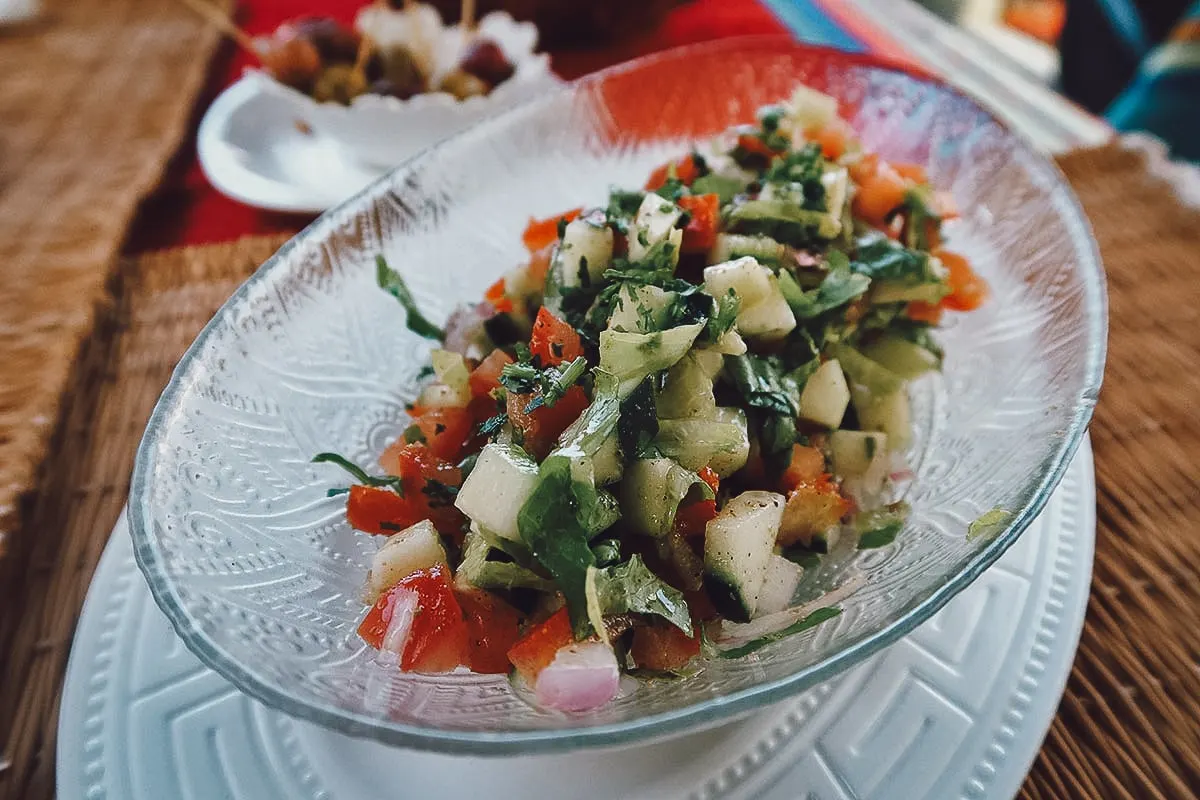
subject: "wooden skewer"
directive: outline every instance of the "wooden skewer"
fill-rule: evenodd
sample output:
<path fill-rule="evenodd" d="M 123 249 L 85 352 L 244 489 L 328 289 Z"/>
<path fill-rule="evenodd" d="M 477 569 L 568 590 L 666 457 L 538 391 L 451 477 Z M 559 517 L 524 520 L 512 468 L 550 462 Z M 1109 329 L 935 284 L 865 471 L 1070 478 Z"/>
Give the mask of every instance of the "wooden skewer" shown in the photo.
<path fill-rule="evenodd" d="M 474 31 L 476 23 L 475 18 L 476 5 L 475 0 L 462 0 L 461 11 L 461 25 L 464 31 L 469 32 Z"/>
<path fill-rule="evenodd" d="M 258 52 L 255 46 L 253 37 L 240 28 L 225 14 L 220 10 L 201 0 L 181 0 L 181 2 L 202 17 L 248 52 L 256 56 Z"/>

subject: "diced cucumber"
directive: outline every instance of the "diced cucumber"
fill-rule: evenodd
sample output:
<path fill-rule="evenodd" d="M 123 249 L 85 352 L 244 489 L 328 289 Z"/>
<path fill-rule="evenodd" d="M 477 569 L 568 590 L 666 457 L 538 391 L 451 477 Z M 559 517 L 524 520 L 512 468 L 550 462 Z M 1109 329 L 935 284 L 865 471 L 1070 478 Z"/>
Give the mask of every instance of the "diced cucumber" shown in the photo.
<path fill-rule="evenodd" d="M 799 407 L 800 417 L 832 429 L 839 428 L 850 400 L 850 392 L 841 365 L 837 359 L 832 359 L 822 364 L 809 378 L 801 393 Z"/>
<path fill-rule="evenodd" d="M 697 347 L 692 350 L 690 354 L 695 360 L 710 380 L 715 380 L 722 370 L 724 365 L 724 353 L 714 347 Z"/>
<path fill-rule="evenodd" d="M 436 564 L 447 564 L 447 558 L 437 530 L 429 520 L 423 520 L 389 537 L 375 554 L 368 574 L 363 597 L 364 603 L 373 604 L 384 591 L 417 570 L 428 568 Z"/>
<path fill-rule="evenodd" d="M 657 413 L 660 419 L 710 418 L 715 414 L 716 406 L 713 390 L 713 381 L 694 349 L 668 370 L 664 384 L 656 399 Z"/>
<path fill-rule="evenodd" d="M 830 354 L 839 361 L 850 383 L 864 388 L 874 397 L 881 397 L 902 389 L 904 385 L 904 379 L 846 344 L 838 344 L 830 347 Z"/>
<path fill-rule="evenodd" d="M 841 540 L 843 534 L 843 530 L 842 526 L 838 525 L 826 529 L 813 534 L 808 544 L 809 549 L 819 554 L 826 554 L 832 551 L 838 544 Z"/>
<path fill-rule="evenodd" d="M 913 342 L 896 335 L 885 335 L 874 343 L 862 349 L 863 355 L 904 379 L 913 379 L 925 373 L 939 368 L 940 362 L 938 355 Z"/>
<path fill-rule="evenodd" d="M 856 411 L 861 427 L 866 430 L 880 431 L 886 434 L 888 445 L 891 450 L 903 450 L 911 440 L 911 413 L 908 395 L 905 387 L 880 397 L 856 387 L 852 393 Z"/>
<path fill-rule="evenodd" d="M 737 330 L 745 336 L 766 341 L 771 341 L 783 338 L 795 328 L 797 323 L 793 311 L 778 286 L 777 277 L 770 275 L 772 294 L 767 297 L 740 309 L 736 318 Z"/>
<path fill-rule="evenodd" d="M 733 622 L 748 622 L 755 614 L 784 509 L 785 499 L 781 494 L 762 491 L 748 491 L 729 500 L 717 516 L 707 524 L 704 549 L 705 585 L 718 611 Z"/>
<path fill-rule="evenodd" d="M 754 258 L 761 264 L 779 264 L 784 258 L 787 251 L 786 246 L 768 236 L 719 233 L 716 242 L 709 255 L 709 261 L 718 264 L 735 260 L 744 257 Z"/>
<path fill-rule="evenodd" d="M 447 385 L 438 381 L 427 385 L 421 390 L 415 404 L 425 409 L 460 408 L 464 407 L 470 402 L 470 395 L 469 386 L 458 388 Z"/>
<path fill-rule="evenodd" d="M 768 564 L 766 575 L 759 596 L 755 616 L 760 617 L 783 610 L 791 606 L 793 597 L 804 571 L 802 567 L 777 554 L 771 554 Z"/>
<path fill-rule="evenodd" d="M 604 486 L 620 480 L 623 474 L 624 466 L 620 451 L 618 437 L 614 434 L 608 436 L 599 447 L 592 458 L 595 482 L 597 486 Z"/>
<path fill-rule="evenodd" d="M 720 206 L 728 203 L 734 196 L 744 191 L 749 182 L 746 178 L 732 174 L 719 174 L 714 171 L 708 174 L 697 178 L 691 186 L 692 193 L 696 195 L 711 194 L 718 194 Z"/>
<path fill-rule="evenodd" d="M 536 574 L 531 570 L 513 561 L 502 558 L 488 543 L 486 539 L 478 530 L 472 529 L 465 537 L 461 561 L 455 577 L 455 584 L 462 588 L 499 589 L 526 588 L 546 592 L 554 592 L 556 588 L 553 582 Z"/>
<path fill-rule="evenodd" d="M 833 432 L 830 437 L 830 447 L 834 470 L 837 474 L 856 479 L 865 492 L 874 494 L 882 490 L 888 471 L 890 460 L 888 452 L 888 438 L 886 433 L 863 431 L 839 430 Z"/>
<path fill-rule="evenodd" d="M 752 257 L 743 257 L 733 261 L 706 267 L 704 271 L 704 291 L 715 297 L 721 297 L 731 290 L 740 299 L 740 306 L 736 320 L 737 330 L 745 336 L 773 339 L 781 338 L 796 327 L 795 318 L 784 297 L 775 274 Z"/>
<path fill-rule="evenodd" d="M 711 494 L 706 485 L 695 473 L 683 468 L 670 458 L 635 460 L 627 467 L 619 489 L 620 495 L 619 500 L 622 518 L 631 529 L 639 533 L 657 538 L 665 536 L 671 532 L 679 505 L 693 487 L 698 485 Z"/>
<path fill-rule="evenodd" d="M 556 251 L 554 267 L 557 271 L 560 287 L 577 287 L 583 284 L 583 272 L 587 273 L 589 286 L 598 284 L 611 264 L 613 251 L 613 230 L 601 221 L 581 217 L 570 222 L 565 228 L 563 238 Z"/>
<path fill-rule="evenodd" d="M 706 267 L 703 272 L 704 284 L 704 291 L 714 297 L 724 297 L 731 289 L 739 299 L 743 307 L 770 296 L 772 288 L 769 278 L 773 275 L 770 270 L 762 265 L 753 257 L 745 256 L 735 260 Z"/>
<path fill-rule="evenodd" d="M 845 167 L 829 165 L 821 176 L 821 183 L 825 190 L 826 211 L 837 223 L 838 234 L 841 234 L 843 214 L 847 199 L 849 182 L 848 172 Z"/>
<path fill-rule="evenodd" d="M 944 283 L 925 283 L 913 284 L 884 280 L 873 281 L 870 297 L 872 303 L 881 304 L 918 301 L 935 304 L 950 293 L 950 287 Z"/>
<path fill-rule="evenodd" d="M 521 508 L 532 493 L 538 479 L 538 464 L 520 448 L 493 443 L 485 446 L 479 455 L 474 467 L 457 494 L 454 505 L 474 522 L 499 536 L 516 540 L 520 539 L 517 520 Z"/>
<path fill-rule="evenodd" d="M 622 398 L 627 397 L 646 376 L 673 365 L 686 354 L 703 328 L 702 322 L 653 333 L 636 333 L 607 330 L 601 332 L 599 339 L 600 364 L 599 369 L 616 377 L 619 383 L 618 395 Z"/>
<path fill-rule="evenodd" d="M 629 233 L 628 252 L 630 261 L 637 262 L 645 258 L 654 246 L 665 242 L 674 245 L 673 259 L 677 262 L 679 249 L 682 239 L 682 230 L 675 227 L 682 214 L 682 209 L 660 196 L 652 192 L 645 195 Z"/>
<path fill-rule="evenodd" d="M 750 200 L 734 206 L 729 213 L 730 224 L 736 226 L 740 223 L 751 223 L 767 221 L 801 226 L 819 238 L 830 240 L 836 238 L 841 232 L 841 218 L 823 211 L 805 209 L 795 202 L 781 197 L 776 198 L 768 185 L 759 199 Z"/>
<path fill-rule="evenodd" d="M 459 393 L 466 392 L 469 396 L 469 376 L 470 372 L 461 353 L 438 349 L 431 351 L 431 363 L 437 380 Z"/>
<path fill-rule="evenodd" d="M 654 443 L 662 453 L 678 461 L 684 468 L 696 471 L 708 466 L 721 477 L 731 474 L 745 464 L 749 454 L 749 444 L 745 414 L 741 409 L 719 408 L 712 419 L 661 420 L 658 433 Z"/>
<path fill-rule="evenodd" d="M 838 117 L 838 104 L 834 97 L 802 85 L 795 89 L 786 104 L 786 119 L 794 128 L 793 139 L 797 144 L 803 140 L 799 137 L 806 132 L 824 127 Z"/>
<path fill-rule="evenodd" d="M 676 297 L 676 293 L 666 291 L 659 287 L 650 285 L 631 287 L 627 284 L 621 287 L 616 304 L 607 324 L 607 329 L 644 333 L 659 330 L 666 324 L 667 309 Z"/>

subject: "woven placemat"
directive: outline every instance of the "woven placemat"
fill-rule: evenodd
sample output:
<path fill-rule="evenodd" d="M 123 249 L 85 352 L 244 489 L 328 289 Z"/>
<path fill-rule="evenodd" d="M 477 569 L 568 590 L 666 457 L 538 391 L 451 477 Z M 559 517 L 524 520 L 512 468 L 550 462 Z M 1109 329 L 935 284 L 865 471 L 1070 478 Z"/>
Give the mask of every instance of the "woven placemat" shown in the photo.
<path fill-rule="evenodd" d="M 0 247 L 0 268 L 5 280 L 0 296 L 0 523 L 0 553 L 17 547 L 10 540 L 18 521 L 18 496 L 33 485 L 35 471 L 58 416 L 59 399 L 83 336 L 92 328 L 94 305 L 103 298 L 106 278 L 139 202 L 155 185 L 184 133 L 195 97 L 202 88 L 218 36 L 180 3 L 169 0 L 42 0 L 45 11 L 41 21 L 0 32 Z"/>
<path fill-rule="evenodd" d="M 1094 587 L 1078 659 L 1057 718 L 1022 792 L 1022 798 L 1188 798 L 1200 783 L 1200 635 L 1194 626 L 1200 603 L 1200 495 L 1189 452 L 1200 452 L 1200 424 L 1193 413 L 1200 390 L 1200 339 L 1194 328 L 1200 301 L 1200 214 L 1180 207 L 1170 190 L 1148 171 L 1144 156 L 1113 147 L 1067 155 L 1061 162 L 1095 224 L 1111 280 L 1111 344 L 1107 381 L 1092 431 L 1097 468 L 1099 518 Z M 10 662 L 0 681 L 0 730 L 12 732 L 3 752 L 8 766 L 0 775 L 0 798 L 39 800 L 52 796 L 57 706 L 73 625 L 93 568 L 124 501 L 133 452 L 153 402 L 179 355 L 210 314 L 248 272 L 278 247 L 280 240 L 251 239 L 230 245 L 169 252 L 124 262 L 113 297 L 76 370 L 70 399 L 51 447 L 50 465 L 27 520 L 38 541 L 23 590 L 7 604 L 9 628 L 0 643 Z"/>

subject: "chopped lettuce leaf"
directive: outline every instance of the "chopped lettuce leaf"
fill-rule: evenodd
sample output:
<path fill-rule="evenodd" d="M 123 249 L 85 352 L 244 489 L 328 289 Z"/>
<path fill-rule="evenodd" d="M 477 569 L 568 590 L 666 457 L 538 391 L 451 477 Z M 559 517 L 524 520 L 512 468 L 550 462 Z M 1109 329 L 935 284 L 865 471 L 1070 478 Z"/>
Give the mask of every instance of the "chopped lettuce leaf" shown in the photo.
<path fill-rule="evenodd" d="M 626 563 L 598 570 L 597 581 L 597 592 L 600 606 L 605 616 L 633 613 L 647 614 L 662 617 L 689 636 L 693 635 L 692 623 L 686 601 L 682 593 L 670 586 L 647 568 L 640 556 L 635 554 Z"/>
<path fill-rule="evenodd" d="M 394 296 L 405 310 L 407 327 L 415 333 L 426 338 L 441 341 L 445 339 L 445 332 L 421 314 L 412 295 L 400 273 L 390 268 L 382 255 L 376 255 L 376 277 L 378 286 Z"/>

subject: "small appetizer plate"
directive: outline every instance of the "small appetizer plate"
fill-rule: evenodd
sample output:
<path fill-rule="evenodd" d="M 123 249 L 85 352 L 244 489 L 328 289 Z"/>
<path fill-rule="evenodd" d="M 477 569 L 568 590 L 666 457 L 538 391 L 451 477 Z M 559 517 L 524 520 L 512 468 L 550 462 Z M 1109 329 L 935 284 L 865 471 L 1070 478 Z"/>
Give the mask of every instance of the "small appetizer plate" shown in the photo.
<path fill-rule="evenodd" d="M 368 166 L 349 158 L 339 142 L 305 127 L 296 102 L 284 94 L 265 90 L 264 79 L 249 73 L 222 92 L 205 113 L 198 130 L 197 147 L 200 166 L 210 183 L 222 194 L 253 207 L 279 212 L 320 213 L 348 198 L 386 172 L 385 168 Z"/>
<path fill-rule="evenodd" d="M 786 701 L 719 727 L 632 748 L 492 759 L 421 753 L 348 737 L 264 707 L 203 666 L 174 633 L 136 567 L 126 520 L 120 519 L 92 583 L 71 654 L 59 724 L 57 779 L 58 798 L 279 800 L 437 797 L 542 798 L 734 798 L 838 800 L 860 798 L 1007 800 L 1016 795 L 1055 713 L 1076 649 L 1087 600 L 1094 543 L 1094 477 L 1090 448 L 1085 441 L 1053 497 L 1022 538 L 974 583 L 911 634 L 853 669 Z"/>

